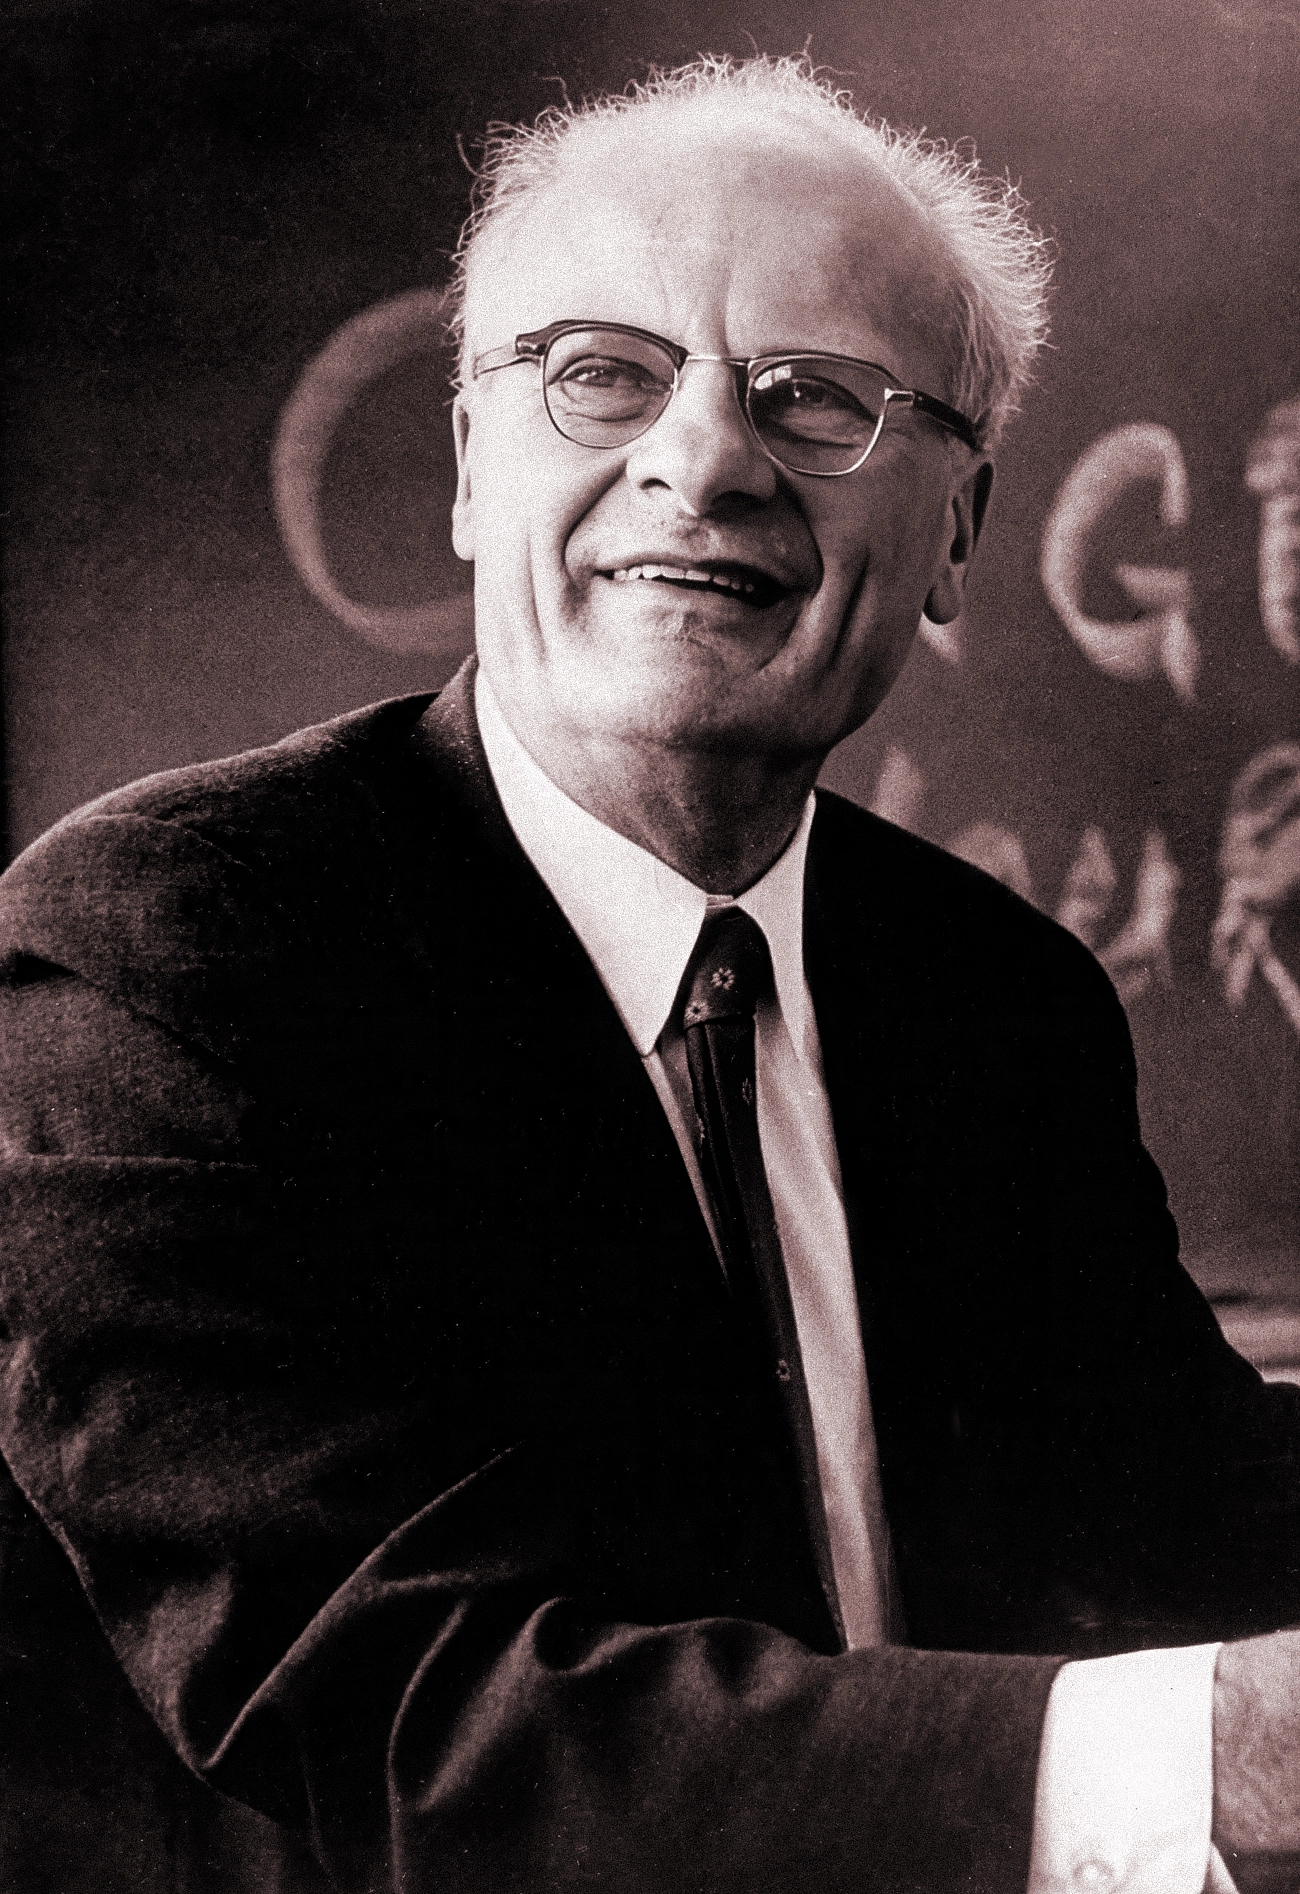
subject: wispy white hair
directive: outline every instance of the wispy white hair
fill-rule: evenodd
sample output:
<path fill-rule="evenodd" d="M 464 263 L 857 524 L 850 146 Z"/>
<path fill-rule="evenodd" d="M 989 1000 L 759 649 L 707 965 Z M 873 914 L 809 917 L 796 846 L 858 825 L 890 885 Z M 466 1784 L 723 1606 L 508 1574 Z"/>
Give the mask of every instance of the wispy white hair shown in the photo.
<path fill-rule="evenodd" d="M 532 125 L 491 124 L 473 189 L 471 214 L 461 233 L 448 305 L 451 330 L 464 355 L 466 291 L 476 252 L 489 233 L 510 219 L 556 180 L 566 143 L 576 129 L 606 126 L 642 113 L 704 106 L 709 127 L 721 131 L 725 120 L 759 122 L 768 133 L 787 129 L 800 144 L 846 149 L 885 174 L 913 200 L 929 223 L 947 263 L 946 307 L 933 312 L 933 325 L 949 357 L 949 400 L 973 420 L 984 445 L 994 445 L 1032 376 L 1034 360 L 1046 337 L 1051 245 L 1031 224 L 1017 186 L 982 170 L 972 148 L 931 138 L 922 131 L 901 131 L 857 111 L 849 94 L 821 76 L 807 57 L 759 55 L 744 59 L 706 54 L 675 70 L 657 71 L 620 93 L 546 109 Z"/>

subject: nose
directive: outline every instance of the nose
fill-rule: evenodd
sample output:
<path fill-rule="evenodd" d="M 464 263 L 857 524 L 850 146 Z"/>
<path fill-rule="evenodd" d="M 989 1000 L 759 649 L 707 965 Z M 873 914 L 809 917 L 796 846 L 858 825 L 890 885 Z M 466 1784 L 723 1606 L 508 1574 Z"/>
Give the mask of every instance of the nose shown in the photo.
<path fill-rule="evenodd" d="M 741 401 L 738 370 L 724 360 L 693 357 L 680 369 L 676 391 L 659 420 L 630 447 L 626 467 L 627 478 L 641 490 L 671 493 L 686 513 L 698 516 L 712 515 L 729 502 L 760 503 L 773 497 L 777 489 L 777 471 L 750 429 Z"/>

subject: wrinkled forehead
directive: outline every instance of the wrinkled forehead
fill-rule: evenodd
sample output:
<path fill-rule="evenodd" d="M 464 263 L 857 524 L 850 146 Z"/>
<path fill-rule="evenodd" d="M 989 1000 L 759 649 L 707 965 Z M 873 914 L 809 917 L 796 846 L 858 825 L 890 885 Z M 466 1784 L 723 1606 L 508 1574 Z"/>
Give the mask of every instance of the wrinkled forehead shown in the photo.
<path fill-rule="evenodd" d="M 753 112 L 719 120 L 685 106 L 634 109 L 611 121 L 581 122 L 569 132 L 548 178 L 481 231 L 466 272 L 466 328 L 470 352 L 500 345 L 517 333 L 568 317 L 621 321 L 657 330 L 693 349 L 744 355 L 785 348 L 817 348 L 867 357 L 937 394 L 947 382 L 948 265 L 942 243 L 922 209 L 867 151 Z"/>

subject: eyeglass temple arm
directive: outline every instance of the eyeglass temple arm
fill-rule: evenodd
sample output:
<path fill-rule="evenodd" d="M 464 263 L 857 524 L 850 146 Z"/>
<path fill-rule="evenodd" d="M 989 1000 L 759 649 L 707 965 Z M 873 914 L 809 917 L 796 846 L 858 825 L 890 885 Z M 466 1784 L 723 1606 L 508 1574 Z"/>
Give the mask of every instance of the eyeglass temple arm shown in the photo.
<path fill-rule="evenodd" d="M 541 330 L 517 335 L 512 343 L 489 350 L 474 357 L 471 364 L 471 378 L 521 362 L 543 359 L 550 343 L 555 336 L 575 327 L 570 322 L 554 323 Z"/>
<path fill-rule="evenodd" d="M 971 450 L 979 452 L 981 444 L 975 426 L 966 416 L 937 398 L 916 390 L 890 390 L 891 396 L 906 397 L 908 404 L 916 411 L 927 415 L 957 435 Z"/>
<path fill-rule="evenodd" d="M 490 350 L 474 357 L 471 363 L 471 379 L 476 379 L 485 374 L 527 360 L 540 359 L 544 351 L 542 347 L 530 347 L 524 350 L 512 344 Z"/>

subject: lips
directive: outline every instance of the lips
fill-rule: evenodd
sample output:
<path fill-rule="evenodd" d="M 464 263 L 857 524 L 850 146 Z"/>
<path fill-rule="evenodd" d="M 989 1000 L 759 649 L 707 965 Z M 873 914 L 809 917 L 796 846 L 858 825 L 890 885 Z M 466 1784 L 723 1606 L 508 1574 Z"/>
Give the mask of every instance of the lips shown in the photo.
<path fill-rule="evenodd" d="M 766 609 L 788 595 L 790 588 L 759 568 L 739 563 L 709 561 L 700 564 L 680 565 L 654 561 L 642 561 L 634 564 L 602 569 L 601 576 L 617 584 L 648 584 L 670 585 L 680 589 L 725 596 L 759 610 Z"/>

